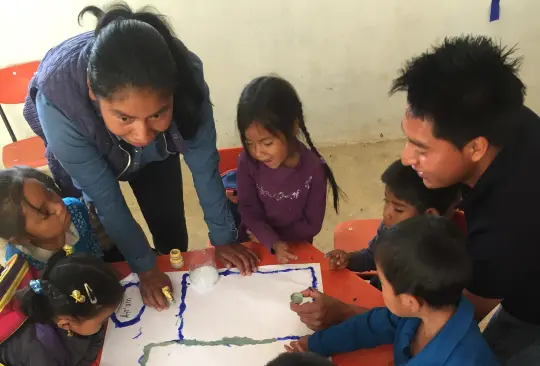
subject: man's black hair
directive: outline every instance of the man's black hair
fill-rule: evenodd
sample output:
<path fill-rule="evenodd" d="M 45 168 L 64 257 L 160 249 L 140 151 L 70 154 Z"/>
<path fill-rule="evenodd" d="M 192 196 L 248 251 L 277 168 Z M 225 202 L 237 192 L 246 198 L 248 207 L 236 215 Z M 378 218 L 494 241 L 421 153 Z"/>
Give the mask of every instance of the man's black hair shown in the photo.
<path fill-rule="evenodd" d="M 458 198 L 459 192 L 459 186 L 455 185 L 443 188 L 435 189 L 428 189 L 424 184 L 422 180 L 412 167 L 403 165 L 401 161 L 397 160 L 390 165 L 381 176 L 382 181 L 392 192 L 398 199 L 406 202 L 415 207 L 419 214 L 424 213 L 427 209 L 434 208 L 438 211 L 440 215 L 444 215 Z"/>
<path fill-rule="evenodd" d="M 272 361 L 265 366 L 332 366 L 336 365 L 329 360 L 323 357 L 316 354 L 307 352 L 308 353 L 286 353 L 282 354 Z"/>
<path fill-rule="evenodd" d="M 437 308 L 458 304 L 463 290 L 468 283 L 471 275 L 471 262 L 467 252 L 465 239 L 461 231 L 454 222 L 442 217 L 421 215 L 401 222 L 382 232 L 375 244 L 375 261 L 396 294 L 409 294 L 424 300 L 430 307 Z"/>
<path fill-rule="evenodd" d="M 514 57 L 515 47 L 508 48 L 485 36 L 462 36 L 447 38 L 439 45 L 408 61 L 398 77 L 393 81 L 390 94 L 400 91 L 407 91 L 407 99 L 409 106 L 409 113 L 414 117 L 424 119 L 433 123 L 433 133 L 435 137 L 446 140 L 461 149 L 474 138 L 484 136 L 492 145 L 501 147 L 512 130 L 516 115 L 523 105 L 526 88 L 517 75 L 522 59 L 521 57 Z"/>

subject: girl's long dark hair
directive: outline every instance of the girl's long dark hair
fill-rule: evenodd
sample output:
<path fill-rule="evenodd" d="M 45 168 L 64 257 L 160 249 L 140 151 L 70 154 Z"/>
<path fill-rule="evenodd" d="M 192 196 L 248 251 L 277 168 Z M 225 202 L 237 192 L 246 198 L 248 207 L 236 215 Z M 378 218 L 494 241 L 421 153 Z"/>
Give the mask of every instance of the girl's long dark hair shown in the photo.
<path fill-rule="evenodd" d="M 79 14 L 79 24 L 86 13 L 92 13 L 98 20 L 95 30 L 95 40 L 89 57 L 88 78 L 92 91 L 97 97 L 109 98 L 117 91 L 125 87 L 136 87 L 174 94 L 174 104 L 173 115 L 183 137 L 188 139 L 194 136 L 200 124 L 200 108 L 205 99 L 204 80 L 198 80 L 188 49 L 174 34 L 165 17 L 159 14 L 150 6 L 135 12 L 124 2 L 118 2 L 110 5 L 103 10 L 95 6 L 87 6 Z"/>
<path fill-rule="evenodd" d="M 333 172 L 314 145 L 305 123 L 302 104 L 294 88 L 287 80 L 274 76 L 263 76 L 255 79 L 246 86 L 241 94 L 237 110 L 237 123 L 243 146 L 245 151 L 249 151 L 246 145 L 245 132 L 255 120 L 271 133 L 275 135 L 282 133 L 290 144 L 297 137 L 294 136 L 295 124 L 297 123 L 310 149 L 323 160 L 325 172 L 332 191 L 334 208 L 338 213 L 340 197 L 343 193 L 336 181 Z"/>

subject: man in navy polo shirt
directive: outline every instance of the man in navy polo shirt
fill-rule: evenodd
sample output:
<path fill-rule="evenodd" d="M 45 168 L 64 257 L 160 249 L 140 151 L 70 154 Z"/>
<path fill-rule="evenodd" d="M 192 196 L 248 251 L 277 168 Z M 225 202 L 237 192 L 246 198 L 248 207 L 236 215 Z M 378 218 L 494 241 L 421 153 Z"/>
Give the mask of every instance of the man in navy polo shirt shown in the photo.
<path fill-rule="evenodd" d="M 472 281 L 465 291 L 465 297 L 474 305 L 476 321 L 480 321 L 497 306 L 501 305 L 485 330 L 484 335 L 497 357 L 506 365 L 540 365 L 540 118 L 524 105 L 525 86 L 516 74 L 522 59 L 514 57 L 513 49 L 503 47 L 488 38 L 468 36 L 446 39 L 443 43 L 412 59 L 407 63 L 393 84 L 391 92 L 406 91 L 408 104 L 402 126 L 408 141 L 402 155 L 403 164 L 413 166 L 428 188 L 438 188 L 460 183 L 464 186 L 462 207 L 465 212 L 467 224 L 467 247 L 473 262 Z M 290 306 L 311 329 L 321 329 L 366 310 L 341 303 L 336 299 L 317 293 L 305 294 L 317 297 L 317 302 L 300 306 Z"/>
<path fill-rule="evenodd" d="M 540 228 L 538 211 L 540 204 L 540 118 L 524 105 L 525 86 L 516 74 L 522 59 L 513 57 L 513 50 L 501 46 L 487 37 L 469 37 L 447 39 L 442 44 L 410 61 L 393 84 L 391 92 L 406 91 L 409 104 L 401 127 L 409 140 L 402 154 L 403 163 L 414 168 L 428 188 L 446 187 L 456 183 L 464 184 L 462 207 L 465 213 L 468 230 L 467 245 L 473 264 L 472 282 L 465 292 L 466 297 L 474 304 L 476 320 L 480 321 L 499 304 L 501 305 L 483 333 L 495 353 L 505 365 L 538 365 L 540 361 L 540 312 L 538 287 L 540 282 Z"/>

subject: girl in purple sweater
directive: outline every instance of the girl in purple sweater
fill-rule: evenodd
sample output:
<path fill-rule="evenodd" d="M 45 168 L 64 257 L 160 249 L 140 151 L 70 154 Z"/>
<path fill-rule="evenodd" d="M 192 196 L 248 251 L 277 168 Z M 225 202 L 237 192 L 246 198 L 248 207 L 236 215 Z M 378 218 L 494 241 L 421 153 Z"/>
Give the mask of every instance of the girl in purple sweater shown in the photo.
<path fill-rule="evenodd" d="M 325 215 L 327 184 L 329 182 L 333 195 L 334 209 L 338 211 L 339 198 L 341 191 L 336 182 L 332 171 L 315 147 L 307 130 L 303 114 L 302 104 L 294 88 L 289 82 L 274 76 L 263 76 L 253 80 L 244 89 L 240 97 L 237 112 L 237 122 L 244 150 L 239 159 L 237 174 L 239 212 L 242 220 L 239 233 L 252 241 L 262 243 L 266 248 L 274 252 L 281 264 L 297 258 L 290 252 L 290 244 L 296 242 L 312 242 L 315 235 L 320 232 Z M 298 139 L 303 136 L 309 148 Z"/>

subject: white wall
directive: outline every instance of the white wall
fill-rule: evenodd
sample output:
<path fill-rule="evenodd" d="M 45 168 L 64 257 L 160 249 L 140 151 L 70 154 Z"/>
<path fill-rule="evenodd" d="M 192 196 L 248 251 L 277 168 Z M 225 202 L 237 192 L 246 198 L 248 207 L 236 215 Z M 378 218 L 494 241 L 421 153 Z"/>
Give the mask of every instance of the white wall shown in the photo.
<path fill-rule="evenodd" d="M 500 38 L 506 45 L 518 43 L 525 60 L 521 75 L 528 86 L 528 105 L 540 112 L 540 73 L 535 72 L 540 62 L 540 24 L 535 16 L 540 13 L 540 0 L 502 0 L 501 19 L 492 23 L 488 21 L 490 0 L 204 0 L 154 0 L 153 5 L 169 17 L 178 35 L 203 60 L 215 110 L 220 146 L 238 145 L 235 127 L 235 105 L 242 87 L 252 78 L 265 73 L 275 72 L 288 79 L 296 86 L 305 105 L 308 127 L 317 143 L 339 143 L 399 137 L 404 96 L 388 99 L 387 93 L 391 80 L 405 59 L 425 49 L 436 40 L 445 36 L 466 33 L 485 34 Z M 83 28 L 79 27 L 76 20 L 79 9 L 90 3 L 85 0 L 0 0 L 0 66 L 41 58 L 48 49 L 64 39 L 94 26 L 93 20 L 87 19 Z M 22 118 L 21 106 L 9 106 L 7 112 L 18 137 L 30 136 L 31 132 Z M 0 144 L 11 141 L 4 127 L 0 125 Z M 133 7 L 145 5 L 149 0 L 128 0 Z"/>

